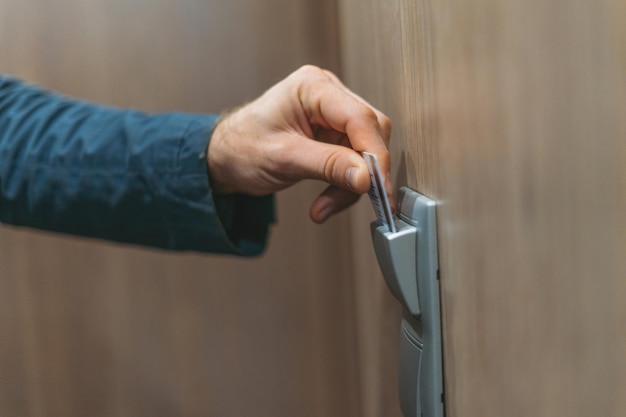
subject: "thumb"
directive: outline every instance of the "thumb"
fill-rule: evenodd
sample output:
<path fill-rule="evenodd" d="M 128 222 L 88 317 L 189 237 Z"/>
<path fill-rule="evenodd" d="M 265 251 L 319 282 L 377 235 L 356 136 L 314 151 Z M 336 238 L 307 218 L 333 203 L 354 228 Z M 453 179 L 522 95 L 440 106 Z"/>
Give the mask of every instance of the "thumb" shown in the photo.
<path fill-rule="evenodd" d="M 298 144 L 294 146 L 286 157 L 294 176 L 300 179 L 318 179 L 350 191 L 360 194 L 367 192 L 370 186 L 369 170 L 360 154 L 348 147 L 320 142 L 306 138 L 299 138 Z"/>

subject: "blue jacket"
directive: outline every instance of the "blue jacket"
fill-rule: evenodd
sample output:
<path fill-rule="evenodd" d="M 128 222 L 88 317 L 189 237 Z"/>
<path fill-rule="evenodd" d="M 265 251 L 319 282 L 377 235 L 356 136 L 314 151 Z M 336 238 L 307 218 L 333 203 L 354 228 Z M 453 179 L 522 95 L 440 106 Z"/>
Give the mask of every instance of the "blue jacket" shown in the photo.
<path fill-rule="evenodd" d="M 253 255 L 261 253 L 266 243 L 269 226 L 274 220 L 273 196 L 256 197 L 244 195 L 212 195 L 205 153 L 218 116 L 175 113 L 149 115 L 132 110 L 122 110 L 69 99 L 26 84 L 13 78 L 0 76 L 0 222 L 58 232 L 167 249 Z"/>

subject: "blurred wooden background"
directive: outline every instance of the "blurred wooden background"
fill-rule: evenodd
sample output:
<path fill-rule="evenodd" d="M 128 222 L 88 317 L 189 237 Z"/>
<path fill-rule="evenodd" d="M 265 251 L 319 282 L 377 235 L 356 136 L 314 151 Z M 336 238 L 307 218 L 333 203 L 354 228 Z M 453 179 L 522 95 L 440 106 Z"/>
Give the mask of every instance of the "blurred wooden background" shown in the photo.
<path fill-rule="evenodd" d="M 353 328 L 354 316 L 346 216 L 320 228 L 308 220 L 308 205 L 322 187 L 310 182 L 280 195 L 278 203 L 279 225 L 274 228 L 268 253 L 261 259 L 249 260 L 189 254 L 175 254 L 0 227 L 0 416 L 270 416 L 355 416 L 359 414 L 359 388 Z M 89 100 L 152 111 L 218 112 L 253 98 L 302 64 L 311 63 L 338 71 L 337 15 L 334 0 L 215 1 L 127 0 L 1 0 L 0 5 L 0 70 L 52 89 Z"/>

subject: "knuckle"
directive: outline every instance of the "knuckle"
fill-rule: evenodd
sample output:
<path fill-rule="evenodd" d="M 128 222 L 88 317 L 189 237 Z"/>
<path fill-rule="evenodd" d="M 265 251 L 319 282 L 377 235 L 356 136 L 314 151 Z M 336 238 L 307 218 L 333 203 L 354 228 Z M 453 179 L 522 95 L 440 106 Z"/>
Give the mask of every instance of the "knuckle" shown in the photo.
<path fill-rule="evenodd" d="M 272 141 L 267 144 L 263 150 L 263 154 L 262 159 L 270 162 L 278 172 L 289 172 L 293 166 L 292 156 L 294 152 L 294 146 L 288 142 L 282 141 Z"/>
<path fill-rule="evenodd" d="M 358 117 L 370 124 L 378 124 L 378 119 L 375 111 L 371 108 L 364 105 L 360 109 Z"/>
<path fill-rule="evenodd" d="M 382 115 L 381 120 L 381 124 L 383 128 L 386 132 L 391 132 L 392 128 L 392 124 L 391 120 L 388 116 L 384 115 Z"/>
<path fill-rule="evenodd" d="M 295 72 L 304 76 L 317 76 L 322 75 L 324 74 L 324 70 L 317 66 L 309 64 L 307 64 L 302 66 Z"/>
<path fill-rule="evenodd" d="M 389 138 L 391 134 L 392 128 L 392 124 L 391 119 L 387 116 L 383 114 L 380 121 L 381 127 L 382 132 L 386 138 Z"/>
<path fill-rule="evenodd" d="M 340 158 L 338 153 L 332 153 L 327 156 L 324 163 L 323 172 L 324 177 L 327 183 L 335 183 L 335 184 L 339 183 L 341 179 L 341 175 L 339 171 L 340 162 Z"/>
<path fill-rule="evenodd" d="M 298 96 L 304 95 L 312 100 L 319 100 L 324 95 L 323 88 L 323 84 L 319 84 L 329 79 L 328 78 L 323 69 L 314 65 L 308 64 L 302 66 L 291 74 L 289 77 L 296 87 Z"/>

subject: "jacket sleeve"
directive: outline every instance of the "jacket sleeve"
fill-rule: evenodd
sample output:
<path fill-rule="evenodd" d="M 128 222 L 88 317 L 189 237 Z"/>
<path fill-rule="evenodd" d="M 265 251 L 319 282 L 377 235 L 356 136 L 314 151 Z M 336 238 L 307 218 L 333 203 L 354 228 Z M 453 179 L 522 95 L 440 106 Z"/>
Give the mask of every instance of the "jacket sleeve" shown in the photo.
<path fill-rule="evenodd" d="M 122 110 L 69 99 L 27 84 L 12 78 L 0 76 L 0 222 L 64 233 L 173 250 L 187 250 L 257 256 L 265 247 L 269 226 L 274 220 L 273 196 L 255 197 L 243 195 L 212 196 L 205 152 L 218 116 L 175 113 L 149 115 L 132 110 Z"/>

